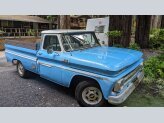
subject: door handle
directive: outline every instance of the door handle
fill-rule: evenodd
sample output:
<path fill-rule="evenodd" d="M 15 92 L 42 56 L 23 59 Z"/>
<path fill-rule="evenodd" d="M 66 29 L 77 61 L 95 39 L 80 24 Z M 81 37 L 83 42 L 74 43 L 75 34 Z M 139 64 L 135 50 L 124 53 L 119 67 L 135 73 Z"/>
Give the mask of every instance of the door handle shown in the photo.
<path fill-rule="evenodd" d="M 64 59 L 63 62 L 67 63 L 70 62 L 66 59 Z"/>

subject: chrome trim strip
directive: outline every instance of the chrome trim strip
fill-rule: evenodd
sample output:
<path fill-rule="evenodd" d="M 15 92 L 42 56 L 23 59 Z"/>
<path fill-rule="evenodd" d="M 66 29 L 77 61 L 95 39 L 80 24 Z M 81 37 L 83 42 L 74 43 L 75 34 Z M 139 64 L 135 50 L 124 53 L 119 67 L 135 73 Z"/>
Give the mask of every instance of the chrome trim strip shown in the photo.
<path fill-rule="evenodd" d="M 71 71 L 76 72 L 87 75 L 96 77 L 96 78 L 104 80 L 109 80 L 107 78 L 99 77 L 99 75 L 92 73 L 84 71 L 71 68 L 66 67 L 59 65 L 54 65 L 47 63 L 39 62 L 37 63 L 45 66 L 46 66 L 50 68 L 53 67 L 57 67 L 62 69 Z M 31 57 L 24 55 L 19 54 L 11 51 L 9 50 L 4 51 L 7 53 L 8 53 L 19 56 L 20 57 L 21 57 L 35 61 L 36 61 L 38 60 Z"/>
<path fill-rule="evenodd" d="M 137 74 L 139 73 L 137 72 L 142 72 L 142 70 L 143 66 L 140 65 L 137 67 L 128 74 L 126 75 L 122 78 L 123 80 L 121 84 L 121 86 L 125 86 L 129 81 L 130 80 Z"/>
<path fill-rule="evenodd" d="M 47 64 L 39 62 L 37 63 L 39 64 L 50 68 L 54 66 Z"/>
<path fill-rule="evenodd" d="M 123 77 L 124 80 L 127 81 L 137 73 L 137 72 L 142 70 L 143 66 L 140 65 L 137 67 L 132 71 L 130 73 Z"/>
<path fill-rule="evenodd" d="M 30 60 L 35 61 L 38 59 L 31 57 L 30 57 L 26 55 L 19 54 L 9 50 L 5 50 L 5 53 L 13 54 L 14 55 L 25 58 Z"/>
<path fill-rule="evenodd" d="M 96 78 L 104 80 L 109 80 L 106 78 L 100 77 L 99 75 L 92 73 L 84 71 L 71 68 L 69 68 L 63 67 L 63 69 L 71 71 L 76 72 L 87 75 L 96 77 Z"/>
<path fill-rule="evenodd" d="M 99 75 L 92 73 L 84 71 L 71 68 L 66 67 L 59 65 L 54 65 L 47 63 L 39 62 L 37 63 L 48 67 L 55 67 L 66 70 L 75 72 L 87 75 L 96 77 L 96 78 L 104 80 L 107 80 L 110 81 L 106 78 L 100 77 Z"/>

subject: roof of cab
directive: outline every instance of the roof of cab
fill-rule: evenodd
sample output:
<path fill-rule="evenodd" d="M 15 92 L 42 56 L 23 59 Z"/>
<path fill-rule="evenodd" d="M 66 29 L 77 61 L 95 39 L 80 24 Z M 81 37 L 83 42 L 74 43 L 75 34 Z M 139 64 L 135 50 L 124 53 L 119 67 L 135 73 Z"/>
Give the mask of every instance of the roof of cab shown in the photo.
<path fill-rule="evenodd" d="M 54 30 L 47 30 L 40 32 L 44 34 L 46 33 L 53 34 L 55 33 L 59 34 L 64 33 L 77 33 L 80 32 L 78 33 L 83 32 L 94 32 L 94 31 L 80 30 L 75 30 L 67 29 L 69 30 L 63 29 L 58 29 Z"/>

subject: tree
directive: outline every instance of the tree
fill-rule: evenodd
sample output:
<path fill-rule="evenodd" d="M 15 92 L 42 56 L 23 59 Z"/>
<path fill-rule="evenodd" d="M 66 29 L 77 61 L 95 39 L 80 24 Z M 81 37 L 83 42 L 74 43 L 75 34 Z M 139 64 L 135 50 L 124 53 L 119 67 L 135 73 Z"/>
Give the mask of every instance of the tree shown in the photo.
<path fill-rule="evenodd" d="M 151 17 L 150 15 L 138 15 L 136 19 L 136 26 L 135 41 L 138 45 L 139 44 L 140 47 L 143 48 L 148 48 L 149 36 L 150 31 Z"/>
<path fill-rule="evenodd" d="M 132 16 L 130 15 L 122 15 L 116 16 L 118 15 L 112 15 L 111 17 L 110 15 L 109 26 L 109 31 L 112 31 L 117 30 L 122 32 L 122 36 L 117 38 L 110 38 L 109 36 L 109 44 L 110 46 L 114 44 L 119 44 L 125 47 L 128 47 L 131 39 L 131 32 L 132 20 Z"/>
<path fill-rule="evenodd" d="M 162 15 L 161 24 L 161 28 L 164 28 L 164 15 Z"/>
<path fill-rule="evenodd" d="M 62 29 L 70 29 L 70 15 L 61 15 L 57 18 L 59 19 L 58 24 L 60 25 L 59 28 Z"/>
<path fill-rule="evenodd" d="M 57 18 L 57 29 L 60 29 L 60 15 L 58 15 Z"/>
<path fill-rule="evenodd" d="M 56 23 L 58 15 L 47 15 L 46 19 L 52 22 Z"/>
<path fill-rule="evenodd" d="M 152 15 L 151 18 L 151 29 L 153 29 L 160 28 L 161 24 L 161 20 L 162 16 L 158 15 Z"/>

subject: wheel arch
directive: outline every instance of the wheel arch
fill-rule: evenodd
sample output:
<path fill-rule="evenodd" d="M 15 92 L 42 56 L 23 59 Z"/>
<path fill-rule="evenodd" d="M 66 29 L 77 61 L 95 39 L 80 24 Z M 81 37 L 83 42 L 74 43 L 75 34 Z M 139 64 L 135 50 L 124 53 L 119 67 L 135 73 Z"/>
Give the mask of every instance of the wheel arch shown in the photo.
<path fill-rule="evenodd" d="M 81 81 L 87 80 L 91 80 L 91 82 L 98 84 L 101 90 L 101 87 L 98 81 L 95 79 L 91 77 L 89 77 L 82 75 L 74 75 L 71 80 L 69 88 L 73 89 L 73 91 L 74 91 L 76 87 L 80 82 Z M 79 82 L 79 80 L 80 80 L 80 81 Z"/>
<path fill-rule="evenodd" d="M 98 84 L 102 92 L 105 99 L 107 100 L 109 95 L 110 95 L 111 92 L 113 88 L 114 84 L 114 82 L 109 80 L 110 79 L 101 79 L 89 76 L 89 77 L 84 75 L 78 74 L 79 75 L 74 75 L 71 80 L 69 85 L 69 89 L 70 87 L 73 92 L 74 92 L 75 89 L 79 82 L 78 80 L 84 80 L 89 79 L 94 81 L 91 82 L 94 82 Z"/>
<path fill-rule="evenodd" d="M 13 65 L 17 65 L 18 62 L 21 62 L 17 59 L 12 59 L 12 63 Z"/>

